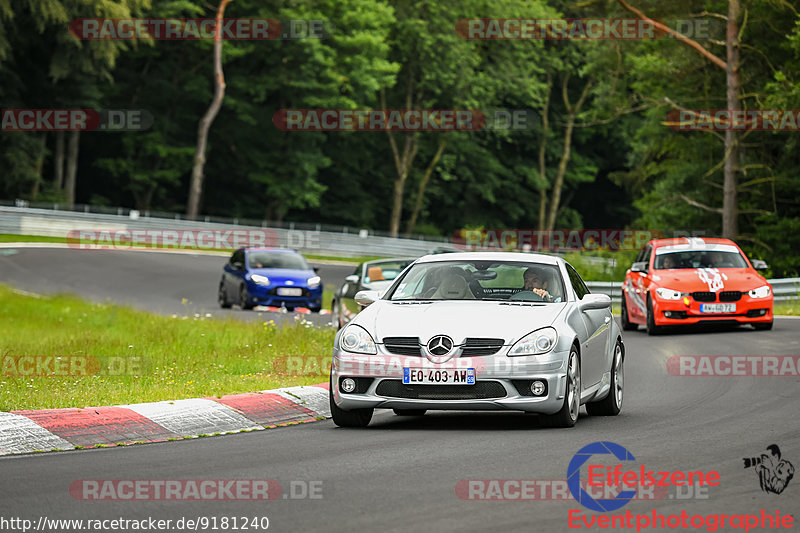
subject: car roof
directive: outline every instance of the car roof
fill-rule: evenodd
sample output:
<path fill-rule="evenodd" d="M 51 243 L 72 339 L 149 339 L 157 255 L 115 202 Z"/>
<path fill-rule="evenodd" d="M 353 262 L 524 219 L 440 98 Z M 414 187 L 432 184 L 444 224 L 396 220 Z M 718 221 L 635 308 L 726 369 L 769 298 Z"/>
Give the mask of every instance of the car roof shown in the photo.
<path fill-rule="evenodd" d="M 531 253 L 517 252 L 455 252 L 457 253 L 437 254 L 432 254 L 421 257 L 416 261 L 419 263 L 440 262 L 461 261 L 506 261 L 539 263 L 553 265 L 557 265 L 563 260 L 558 257 L 548 255 Z"/>
<path fill-rule="evenodd" d="M 300 254 L 297 250 L 292 249 L 278 248 L 256 247 L 252 247 L 250 248 L 243 248 L 241 249 L 247 252 L 259 252 L 282 253 L 293 253 Z"/>
<path fill-rule="evenodd" d="M 683 237 L 681 238 L 657 239 L 650 241 L 653 247 L 676 246 L 691 246 L 700 249 L 707 247 L 711 248 L 716 245 L 722 245 L 737 246 L 735 242 L 729 239 L 719 238 Z"/>
<path fill-rule="evenodd" d="M 387 263 L 401 262 L 406 261 L 411 262 L 415 261 L 418 257 L 399 257 L 395 258 L 387 258 L 368 261 L 361 263 L 365 265 Z"/>

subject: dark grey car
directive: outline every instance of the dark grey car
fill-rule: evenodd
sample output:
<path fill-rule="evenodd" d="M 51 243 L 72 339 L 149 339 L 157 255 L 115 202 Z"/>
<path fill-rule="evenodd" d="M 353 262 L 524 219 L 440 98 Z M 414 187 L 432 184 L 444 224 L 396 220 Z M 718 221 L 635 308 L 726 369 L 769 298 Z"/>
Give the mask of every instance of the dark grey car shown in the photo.
<path fill-rule="evenodd" d="M 346 277 L 343 285 L 336 290 L 332 303 L 332 323 L 339 328 L 344 327 L 361 309 L 354 299 L 357 292 L 364 290 L 374 290 L 379 291 L 388 288 L 393 280 L 409 265 L 417 258 L 395 258 L 393 259 L 384 259 L 366 262 L 359 265 L 352 274 Z"/>

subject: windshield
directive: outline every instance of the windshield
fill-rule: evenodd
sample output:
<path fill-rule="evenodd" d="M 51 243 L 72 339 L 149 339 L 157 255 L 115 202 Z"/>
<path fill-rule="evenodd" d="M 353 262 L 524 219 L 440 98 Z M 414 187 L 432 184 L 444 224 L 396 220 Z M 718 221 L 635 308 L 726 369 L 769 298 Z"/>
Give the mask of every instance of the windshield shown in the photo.
<path fill-rule="evenodd" d="M 747 264 L 744 258 L 737 252 L 698 250 L 688 250 L 686 251 L 676 252 L 660 254 L 656 255 L 654 265 L 656 269 L 683 269 L 706 268 L 746 268 Z"/>
<path fill-rule="evenodd" d="M 310 270 L 304 257 L 299 254 L 291 253 L 252 252 L 248 254 L 248 264 L 250 268 L 263 268 L 282 269 L 305 270 Z"/>
<path fill-rule="evenodd" d="M 365 284 L 377 282 L 391 281 L 397 278 L 402 272 L 413 260 L 404 260 L 402 261 L 385 262 L 375 263 L 370 263 L 366 264 L 366 268 L 364 282 Z"/>
<path fill-rule="evenodd" d="M 388 299 L 395 301 L 408 300 L 464 300 L 511 301 L 556 303 L 564 300 L 564 284 L 558 268 L 554 265 L 526 262 L 476 261 L 446 261 L 448 262 L 418 263 L 411 267 L 394 290 L 388 295 Z"/>

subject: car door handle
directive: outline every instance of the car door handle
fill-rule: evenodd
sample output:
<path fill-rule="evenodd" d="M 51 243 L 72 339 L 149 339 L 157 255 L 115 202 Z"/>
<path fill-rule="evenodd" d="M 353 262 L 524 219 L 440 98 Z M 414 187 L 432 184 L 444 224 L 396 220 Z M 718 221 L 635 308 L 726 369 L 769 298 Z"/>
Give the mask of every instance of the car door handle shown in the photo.
<path fill-rule="evenodd" d="M 604 320 L 604 323 L 609 323 L 610 321 L 610 317 L 606 316 Z"/>

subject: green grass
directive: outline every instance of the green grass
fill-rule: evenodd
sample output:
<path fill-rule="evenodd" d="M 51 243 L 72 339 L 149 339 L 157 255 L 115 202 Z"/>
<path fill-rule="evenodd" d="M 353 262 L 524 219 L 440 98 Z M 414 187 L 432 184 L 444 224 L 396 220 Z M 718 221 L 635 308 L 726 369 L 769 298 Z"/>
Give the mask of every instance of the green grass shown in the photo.
<path fill-rule="evenodd" d="M 115 305 L 91 303 L 69 295 L 44 296 L 28 295 L 0 285 L 0 411 L 29 409 L 98 406 L 200 397 L 209 397 L 289 386 L 324 382 L 328 379 L 320 370 L 298 378 L 285 372 L 287 366 L 279 364 L 283 355 L 314 355 L 323 360 L 330 354 L 335 332 L 332 328 L 314 326 L 297 314 L 295 323 L 278 328 L 273 322 L 244 322 L 231 319 L 223 320 L 198 315 L 163 317 Z M 101 372 L 94 375 L 18 376 L 8 366 L 9 356 L 92 356 L 102 364 L 113 361 L 118 375 Z"/>
<path fill-rule="evenodd" d="M 787 315 L 796 316 L 800 315 L 800 300 L 795 300 L 788 302 L 778 302 L 774 303 L 773 312 L 774 315 Z"/>

